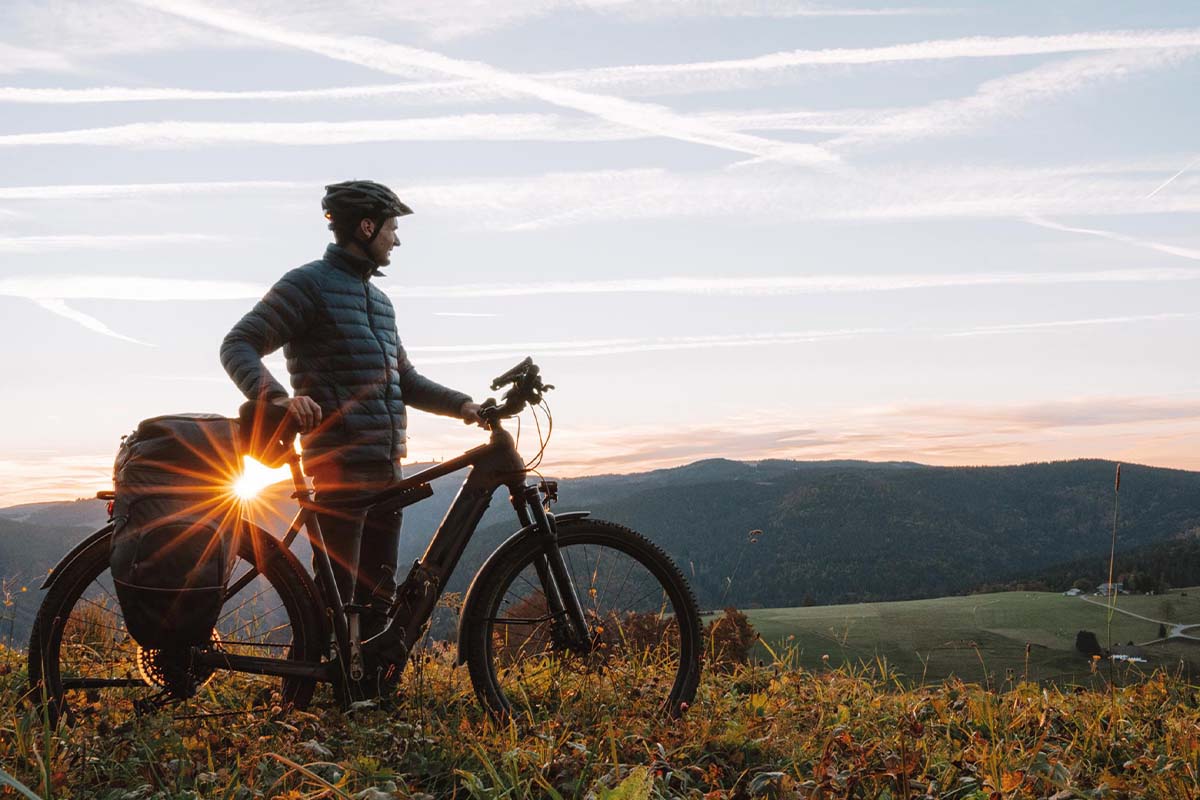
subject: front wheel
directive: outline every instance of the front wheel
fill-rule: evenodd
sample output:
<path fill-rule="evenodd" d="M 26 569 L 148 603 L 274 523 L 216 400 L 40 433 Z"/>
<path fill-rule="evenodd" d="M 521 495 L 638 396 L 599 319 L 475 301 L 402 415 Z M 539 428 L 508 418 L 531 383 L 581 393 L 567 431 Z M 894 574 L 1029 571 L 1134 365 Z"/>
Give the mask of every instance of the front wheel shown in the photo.
<path fill-rule="evenodd" d="M 547 571 L 539 565 L 547 545 L 543 539 L 529 535 L 506 543 L 479 577 L 463 612 L 467 661 L 476 694 L 487 709 L 496 716 L 556 714 L 571 709 L 600 717 L 616 710 L 677 715 L 693 700 L 700 677 L 701 634 L 699 613 L 692 592 L 676 566 L 660 548 L 629 528 L 598 520 L 584 519 L 558 522 L 557 544 L 589 629 L 588 641 L 581 643 L 565 612 L 553 610 L 554 589 L 544 586 Z"/>

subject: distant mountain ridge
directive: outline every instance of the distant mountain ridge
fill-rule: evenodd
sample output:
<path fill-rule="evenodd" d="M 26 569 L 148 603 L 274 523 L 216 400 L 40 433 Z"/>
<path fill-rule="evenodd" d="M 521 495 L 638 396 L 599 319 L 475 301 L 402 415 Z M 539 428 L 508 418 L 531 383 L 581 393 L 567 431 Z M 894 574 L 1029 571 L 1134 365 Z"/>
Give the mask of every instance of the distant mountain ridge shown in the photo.
<path fill-rule="evenodd" d="M 688 575 L 703 606 L 735 605 L 773 607 L 942 596 L 1046 573 L 1056 566 L 1107 554 L 1111 534 L 1114 461 L 1084 460 L 996 467 L 934 467 L 905 462 L 808 462 L 773 460 L 753 463 L 711 459 L 675 468 L 636 474 L 561 479 L 559 510 L 583 509 L 643 531 L 666 549 Z M 1180 538 L 1200 526 L 1200 473 L 1124 464 L 1118 549 L 1123 551 Z M 105 521 L 104 504 L 96 500 L 37 504 L 0 509 L 0 576 L 41 575 L 75 542 Z M 406 509 L 400 573 L 422 552 L 464 476 L 460 473 L 434 481 L 435 497 Z M 449 589 L 461 591 L 483 558 L 518 525 L 502 491 L 498 492 Z M 263 525 L 280 534 L 295 510 L 286 484 L 267 491 Z M 764 531 L 751 542 L 749 530 Z M 424 465 L 410 465 L 409 475 Z"/>

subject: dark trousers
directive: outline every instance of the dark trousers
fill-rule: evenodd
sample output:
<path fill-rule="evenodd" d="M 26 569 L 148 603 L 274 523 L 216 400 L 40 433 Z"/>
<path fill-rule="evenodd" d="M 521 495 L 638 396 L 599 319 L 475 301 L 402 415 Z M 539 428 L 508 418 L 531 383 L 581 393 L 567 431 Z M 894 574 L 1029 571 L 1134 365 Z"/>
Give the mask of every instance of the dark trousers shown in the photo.
<path fill-rule="evenodd" d="M 328 510 L 317 515 L 332 565 L 340 597 L 344 603 L 370 604 L 383 611 L 396 589 L 395 575 L 402 521 L 401 509 L 373 508 L 356 511 Z M 347 464 L 325 463 L 310 469 L 317 504 L 383 490 L 401 478 L 401 465 L 385 462 L 364 462 Z M 374 626 L 380 620 L 364 620 L 365 628 Z"/>

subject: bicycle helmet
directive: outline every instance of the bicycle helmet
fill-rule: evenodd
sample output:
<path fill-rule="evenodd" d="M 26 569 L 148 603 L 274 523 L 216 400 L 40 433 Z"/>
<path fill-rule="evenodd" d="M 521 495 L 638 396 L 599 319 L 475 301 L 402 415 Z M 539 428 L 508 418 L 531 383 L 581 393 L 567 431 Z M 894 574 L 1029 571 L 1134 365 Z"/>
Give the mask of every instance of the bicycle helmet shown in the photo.
<path fill-rule="evenodd" d="M 376 221 L 376 229 L 368 243 L 374 240 L 386 219 L 413 214 L 412 209 L 402 202 L 394 192 L 384 185 L 368 180 L 355 180 L 327 185 L 322 204 L 325 218 L 330 221 L 332 228 L 355 226 L 361 219 L 368 218 Z"/>

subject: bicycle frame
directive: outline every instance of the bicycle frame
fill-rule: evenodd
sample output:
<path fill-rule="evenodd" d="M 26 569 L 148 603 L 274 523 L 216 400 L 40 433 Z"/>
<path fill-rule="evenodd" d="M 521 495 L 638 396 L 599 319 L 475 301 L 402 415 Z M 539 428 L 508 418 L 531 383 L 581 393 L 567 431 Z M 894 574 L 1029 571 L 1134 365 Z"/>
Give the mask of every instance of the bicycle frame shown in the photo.
<path fill-rule="evenodd" d="M 574 643 L 588 643 L 590 634 L 583 609 L 555 541 L 555 517 L 544 509 L 538 485 L 525 485 L 527 471 L 510 434 L 497 421 L 492 424 L 491 442 L 408 477 L 385 491 L 357 501 L 337 504 L 340 509 L 364 508 L 393 501 L 400 508 L 432 495 L 431 481 L 470 466 L 470 471 L 421 558 L 415 561 L 405 581 L 400 585 L 384 631 L 365 641 L 358 639 L 358 607 L 346 605 L 339 595 L 316 513 L 323 508 L 314 503 L 296 455 L 288 459 L 300 508 L 282 542 L 288 548 L 302 529 L 306 531 L 312 546 L 317 574 L 322 586 L 330 588 L 326 601 L 340 658 L 318 663 L 234 654 L 212 649 L 196 653 L 198 663 L 217 668 L 274 676 L 311 678 L 333 682 L 363 678 L 364 664 L 369 661 L 402 670 L 434 610 L 444 588 L 498 488 L 506 486 L 523 532 L 545 537 L 545 554 L 536 566 L 551 612 L 569 622 Z M 230 596 L 246 587 L 258 573 L 253 569 L 228 588 Z M 588 512 L 576 512 L 562 517 L 584 516 Z"/>

